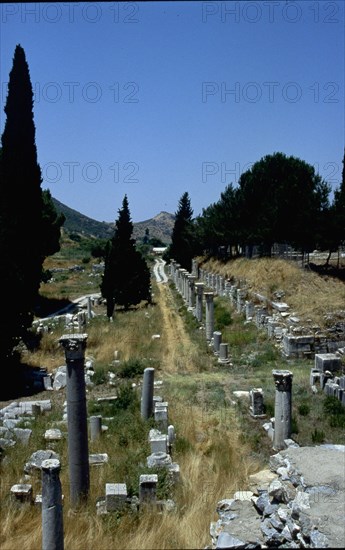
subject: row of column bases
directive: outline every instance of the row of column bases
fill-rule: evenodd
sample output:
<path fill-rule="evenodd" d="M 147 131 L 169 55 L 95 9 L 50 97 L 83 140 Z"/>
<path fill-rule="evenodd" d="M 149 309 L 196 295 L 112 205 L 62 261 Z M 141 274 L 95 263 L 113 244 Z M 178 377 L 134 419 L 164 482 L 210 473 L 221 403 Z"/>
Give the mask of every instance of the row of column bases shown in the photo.
<path fill-rule="evenodd" d="M 189 310 L 194 312 L 196 318 L 201 324 L 203 317 L 203 295 L 205 299 L 205 326 L 206 340 L 210 342 L 213 340 L 215 345 L 218 349 L 220 358 L 219 362 L 227 363 L 228 344 L 221 344 L 221 332 L 215 331 L 214 322 L 214 292 L 204 292 L 205 284 L 202 282 L 197 282 L 199 270 L 196 260 L 192 260 L 192 275 L 178 264 L 175 260 L 171 260 L 170 267 L 170 275 L 176 287 L 186 302 L 189 307 Z M 280 450 L 286 447 L 285 440 L 289 439 L 291 435 L 291 414 L 292 410 L 291 395 L 292 381 L 293 375 L 290 371 L 284 370 L 273 370 L 272 372 L 276 389 L 275 402 L 275 416 L 274 423 L 273 450 Z M 209 274 L 205 281 L 216 277 Z M 219 286 L 220 290 L 224 281 L 222 278 L 222 282 Z"/>
<path fill-rule="evenodd" d="M 87 500 L 90 486 L 87 417 L 86 394 L 84 372 L 84 363 L 87 334 L 68 334 L 61 337 L 59 341 L 65 351 L 67 371 L 67 397 L 68 443 L 70 496 L 71 507 L 75 509 L 83 502 Z M 42 462 L 42 550 L 63 550 L 64 546 L 63 529 L 62 493 L 59 475 L 61 466 L 59 460 L 49 459 Z M 273 370 L 273 375 L 276 388 L 275 403 L 275 415 L 273 447 L 276 451 L 286 448 L 285 440 L 290 438 L 291 432 L 291 402 L 292 372 L 283 370 Z M 141 406 L 141 415 L 143 419 L 149 419 L 153 412 L 154 368 L 147 368 L 144 372 Z M 213 293 L 204 293 L 209 305 L 209 313 L 213 312 Z M 210 340 L 214 331 L 214 326 L 209 330 Z"/>

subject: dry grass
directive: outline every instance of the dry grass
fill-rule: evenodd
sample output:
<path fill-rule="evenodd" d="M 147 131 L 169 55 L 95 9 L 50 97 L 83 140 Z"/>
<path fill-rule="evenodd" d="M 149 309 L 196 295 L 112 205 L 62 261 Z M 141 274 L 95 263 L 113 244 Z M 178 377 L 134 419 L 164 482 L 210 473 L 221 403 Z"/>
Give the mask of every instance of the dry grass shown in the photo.
<path fill-rule="evenodd" d="M 177 431 L 177 443 L 173 458 L 181 467 L 181 480 L 174 490 L 173 497 L 177 505 L 176 512 L 154 513 L 144 512 L 139 515 L 110 516 L 95 516 L 95 501 L 103 494 L 106 481 L 121 482 L 123 464 L 142 452 L 134 438 L 126 448 L 118 446 L 117 437 L 113 435 L 90 447 L 90 452 L 108 452 L 110 459 L 104 467 L 90 470 L 91 482 L 89 502 L 83 513 L 73 516 L 69 514 L 68 473 L 66 440 L 59 449 L 62 464 L 61 479 L 64 496 L 64 533 L 66 550 L 107 550 L 113 548 L 135 549 L 202 548 L 210 542 L 209 529 L 210 521 L 215 519 L 215 505 L 220 498 L 230 497 L 235 490 L 245 487 L 247 476 L 261 466 L 250 458 L 249 447 L 242 443 L 234 409 L 224 408 L 224 399 L 219 396 L 219 388 L 229 384 L 223 373 L 211 372 L 212 362 L 189 337 L 178 314 L 170 315 L 175 305 L 171 291 L 167 286 L 155 289 L 157 305 L 116 315 L 114 323 L 110 323 L 104 318 L 94 319 L 88 326 L 87 354 L 94 357 L 96 370 L 112 361 L 117 349 L 122 360 L 132 357 L 153 358 L 160 366 L 157 377 L 163 380 L 162 396 L 169 401 L 169 416 Z M 43 446 L 43 423 L 37 427 L 38 434 L 28 447 L 18 447 L 11 455 L 11 467 L 3 465 L 1 497 L 2 509 L 2 550 L 14 550 L 23 546 L 26 550 L 36 550 L 41 547 L 41 513 L 39 507 L 27 507 L 19 511 L 9 504 L 9 489 L 23 474 L 23 465 L 33 451 Z M 41 349 L 27 356 L 29 362 L 52 368 L 63 363 L 64 355 L 56 341 L 63 331 L 62 327 L 53 334 L 47 334 L 43 337 Z M 65 392 L 45 393 L 40 398 L 53 398 L 54 418 L 61 418 Z M 40 483 L 38 478 L 34 485 L 34 493 L 40 492 Z M 95 394 L 107 391 L 96 386 Z M 161 339 L 152 339 L 152 334 L 161 334 Z M 88 390 L 88 402 L 92 397 L 92 390 Z M 200 373 L 200 363 L 207 369 Z M 108 389 L 108 394 L 113 394 L 115 389 Z"/>
<path fill-rule="evenodd" d="M 305 321 L 309 319 L 324 328 L 326 322 L 324 316 L 329 313 L 337 313 L 345 310 L 345 282 L 329 277 L 321 277 L 315 273 L 299 267 L 295 262 L 272 258 L 250 259 L 241 258 L 224 263 L 216 260 L 209 260 L 203 265 L 204 269 L 221 274 L 228 279 L 234 279 L 247 287 L 250 292 L 258 292 L 270 299 L 274 298 L 273 293 L 278 290 L 283 290 L 285 294 L 283 300 L 287 302 L 291 310 Z"/>
<path fill-rule="evenodd" d="M 80 550 L 202 548 L 210 544 L 209 526 L 211 521 L 217 520 L 215 507 L 218 500 L 232 497 L 235 490 L 246 490 L 249 475 L 266 466 L 264 434 L 258 431 L 256 423 L 245 415 L 241 417 L 238 407 L 231 405 L 234 388 L 249 389 L 261 379 L 274 395 L 269 363 L 255 366 L 237 364 L 231 369 L 218 368 L 212 355 L 198 345 L 198 339 L 189 336 L 178 310 L 179 306 L 169 285 L 153 285 L 157 305 L 117 314 L 112 324 L 103 317 L 93 319 L 87 327 L 88 338 L 86 355 L 93 357 L 95 370 L 107 367 L 114 358 L 114 351 L 118 350 L 121 360 L 137 358 L 154 360 L 158 378 L 163 380 L 163 386 L 159 393 L 169 402 L 169 421 L 175 426 L 177 437 L 172 459 L 180 465 L 181 480 L 171 495 L 177 505 L 176 511 L 161 513 L 143 512 L 136 514 L 97 516 L 95 512 L 96 500 L 103 495 L 106 482 L 122 482 L 128 463 L 135 469 L 146 451 L 147 440 L 145 431 L 138 437 L 133 436 L 132 426 L 127 428 L 132 435 L 125 447 L 119 443 L 119 434 L 111 430 L 108 436 L 90 445 L 90 452 L 108 452 L 109 464 L 90 470 L 91 482 L 89 502 L 77 516 L 69 512 L 67 441 L 59 446 L 62 466 L 61 479 L 64 496 L 64 537 L 66 550 Z M 9 461 L 1 466 L 1 535 L 0 544 L 2 550 L 38 550 L 41 546 L 41 512 L 39 507 L 15 508 L 10 502 L 8 489 L 23 476 L 23 465 L 32 452 L 46 444 L 43 439 L 45 416 L 35 426 L 35 436 L 28 447 L 17 446 L 9 455 Z M 324 281 L 288 262 L 273 260 L 239 260 L 225 266 L 218 262 L 209 262 L 206 268 L 246 282 L 250 289 L 272 296 L 273 290 L 282 289 L 286 292 L 286 300 L 293 309 L 301 304 L 306 312 L 317 288 L 317 294 L 326 292 L 323 286 Z M 54 333 L 44 335 L 40 349 L 26 357 L 29 363 L 46 367 L 50 370 L 64 363 L 64 354 L 57 341 L 65 328 L 59 327 Z M 294 373 L 294 387 L 305 396 L 308 391 L 309 368 L 290 365 Z M 53 416 L 51 422 L 61 417 L 65 391 L 45 393 L 37 398 L 53 400 Z M 87 391 L 88 402 L 99 395 L 114 394 L 115 389 L 108 386 L 98 386 Z M 334 297 L 345 290 L 343 284 L 335 290 L 330 283 L 329 289 L 334 295 L 328 303 L 339 304 Z M 237 319 L 227 330 L 245 332 L 246 328 Z M 249 345 L 259 352 L 260 340 L 254 342 L 250 333 Z M 260 452 L 253 453 L 252 438 L 256 438 Z M 33 483 L 35 493 L 40 492 L 40 482 L 38 478 Z M 153 334 L 161 334 L 159 339 L 151 339 Z"/>

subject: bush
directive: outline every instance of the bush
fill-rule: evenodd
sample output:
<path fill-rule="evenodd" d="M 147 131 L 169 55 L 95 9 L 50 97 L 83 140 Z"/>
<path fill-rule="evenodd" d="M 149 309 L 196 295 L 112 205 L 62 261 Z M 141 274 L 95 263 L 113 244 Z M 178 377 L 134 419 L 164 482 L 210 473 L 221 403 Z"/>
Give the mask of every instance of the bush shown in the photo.
<path fill-rule="evenodd" d="M 301 416 L 308 416 L 308 415 L 310 412 L 310 406 L 306 403 L 301 403 L 298 407 L 298 411 Z"/>
<path fill-rule="evenodd" d="M 339 400 L 335 397 L 331 396 L 327 396 L 324 402 L 324 410 L 325 414 L 330 415 L 345 415 L 345 410 Z"/>
<path fill-rule="evenodd" d="M 144 363 L 141 359 L 133 358 L 135 359 L 130 359 L 126 361 L 121 365 L 117 371 L 118 376 L 121 378 L 134 378 L 143 374 L 145 367 Z"/>
<path fill-rule="evenodd" d="M 321 443 L 324 441 L 325 437 L 325 435 L 323 431 L 316 428 L 315 428 L 312 433 L 311 436 L 313 444 L 314 443 Z"/>
<path fill-rule="evenodd" d="M 94 371 L 94 373 L 92 377 L 92 381 L 95 385 L 99 385 L 103 384 L 107 382 L 107 375 L 108 369 L 105 367 L 97 367 Z"/>
<path fill-rule="evenodd" d="M 292 417 L 291 422 L 291 431 L 292 433 L 297 434 L 299 433 L 299 429 L 297 421 L 298 420 L 294 417 Z"/>
<path fill-rule="evenodd" d="M 335 397 L 331 396 L 327 396 L 324 402 L 324 412 L 329 418 L 329 422 L 331 427 L 340 428 L 345 428 L 345 410 L 340 401 Z"/>
<path fill-rule="evenodd" d="M 125 410 L 134 408 L 138 403 L 138 398 L 136 393 L 133 389 L 131 383 L 126 383 L 121 385 L 118 389 L 117 394 L 117 399 L 114 403 L 115 408 Z"/>
<path fill-rule="evenodd" d="M 221 330 L 227 326 L 229 326 L 233 322 L 230 311 L 221 303 L 217 302 L 215 302 L 214 313 L 215 321 L 215 325 L 217 328 L 217 330 Z"/>

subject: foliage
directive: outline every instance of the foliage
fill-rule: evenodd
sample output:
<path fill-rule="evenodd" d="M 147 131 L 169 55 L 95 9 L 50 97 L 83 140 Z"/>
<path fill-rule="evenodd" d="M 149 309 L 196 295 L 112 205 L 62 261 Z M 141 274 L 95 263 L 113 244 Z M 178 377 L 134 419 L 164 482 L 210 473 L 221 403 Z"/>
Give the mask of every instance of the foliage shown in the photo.
<path fill-rule="evenodd" d="M 345 151 L 344 149 L 343 165 L 342 176 L 342 180 L 340 186 L 335 190 L 334 195 L 334 201 L 332 207 L 332 213 L 334 217 L 334 231 L 337 236 L 338 240 L 338 244 L 345 245 Z"/>
<path fill-rule="evenodd" d="M 333 427 L 345 428 L 345 410 L 340 401 L 335 397 L 331 396 L 327 396 L 324 402 L 324 412 L 329 418 L 330 425 Z"/>
<path fill-rule="evenodd" d="M 91 257 L 104 259 L 106 255 L 106 249 L 108 240 L 106 239 L 97 239 L 91 243 L 90 252 L 92 256 Z"/>
<path fill-rule="evenodd" d="M 94 373 L 92 377 L 92 383 L 96 385 L 100 385 L 104 384 L 107 380 L 108 368 L 106 367 L 97 367 L 94 371 Z"/>
<path fill-rule="evenodd" d="M 214 305 L 214 311 L 215 325 L 217 328 L 217 330 L 221 330 L 227 326 L 228 326 L 233 322 L 231 314 L 229 310 L 222 302 L 218 301 L 216 301 Z"/>
<path fill-rule="evenodd" d="M 307 403 L 303 403 L 303 401 L 298 407 L 298 413 L 302 416 L 308 416 L 310 412 L 310 407 Z"/>
<path fill-rule="evenodd" d="M 173 259 L 183 267 L 189 271 L 191 271 L 191 261 L 195 254 L 196 244 L 194 234 L 194 227 L 192 219 L 193 213 L 188 192 L 185 192 L 180 198 L 177 211 L 175 215 L 175 220 L 172 235 L 172 241 L 163 257 L 167 261 Z"/>
<path fill-rule="evenodd" d="M 150 301 L 150 272 L 146 263 L 140 253 L 136 250 L 135 241 L 132 237 L 133 225 L 131 221 L 127 196 L 125 195 L 115 226 L 114 236 L 108 243 L 106 253 L 104 274 L 102 279 L 101 288 L 102 295 L 107 301 L 107 313 L 108 317 L 112 317 L 115 305 L 123 305 L 127 310 L 130 305 L 135 305 L 144 300 Z"/>
<path fill-rule="evenodd" d="M 228 185 L 217 201 L 202 211 L 202 215 L 196 219 L 196 232 L 201 248 L 217 257 L 222 246 L 231 258 L 234 250 L 237 255 L 240 248 L 251 258 L 253 245 L 259 246 L 262 256 L 270 255 L 273 243 L 286 243 L 305 252 L 312 251 L 318 244 L 339 243 L 328 198 L 330 187 L 315 171 L 313 167 L 302 160 L 292 156 L 288 157 L 282 153 L 278 152 L 271 155 L 267 155 L 258 161 L 248 170 L 241 175 L 238 186 Z M 344 196 L 344 192 L 340 191 L 336 197 Z M 339 206 L 342 201 L 337 199 Z"/>
<path fill-rule="evenodd" d="M 121 378 L 134 378 L 143 374 L 145 367 L 145 362 L 137 358 L 132 358 L 122 363 L 117 371 L 117 375 Z"/>
<path fill-rule="evenodd" d="M 312 431 L 311 438 L 313 443 L 323 443 L 323 442 L 325 439 L 325 435 L 323 431 L 316 428 L 314 428 L 313 433 Z"/>
<path fill-rule="evenodd" d="M 23 48 L 18 44 L 15 49 L 12 68 L 9 76 L 8 93 L 4 111 L 7 117 L 2 137 L 1 174 L 0 192 L 1 196 L 0 215 L 0 256 L 6 259 L 6 269 L 1 270 L 1 288 L 10 296 L 15 297 L 6 316 L 1 323 L 1 343 L 0 356 L 7 361 L 13 353 L 15 347 L 31 325 L 34 307 L 38 294 L 42 272 L 42 267 L 45 257 L 57 251 L 59 247 L 60 228 L 64 220 L 54 209 L 49 191 L 42 192 L 41 186 L 42 180 L 40 167 L 37 161 L 37 153 L 35 141 L 35 127 L 33 117 L 33 94 L 28 65 Z"/>

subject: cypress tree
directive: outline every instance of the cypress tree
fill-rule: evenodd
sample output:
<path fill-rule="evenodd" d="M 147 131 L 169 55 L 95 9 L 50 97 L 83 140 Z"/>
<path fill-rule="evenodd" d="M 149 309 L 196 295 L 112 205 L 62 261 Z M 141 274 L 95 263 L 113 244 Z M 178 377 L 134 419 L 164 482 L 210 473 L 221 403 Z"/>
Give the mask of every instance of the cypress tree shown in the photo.
<path fill-rule="evenodd" d="M 181 266 L 189 271 L 191 270 L 191 265 L 195 250 L 196 245 L 194 235 L 194 227 L 192 218 L 193 212 L 188 192 L 185 192 L 181 197 L 178 204 L 178 208 L 175 215 L 175 220 L 172 235 L 172 241 L 163 258 L 167 260 L 173 259 L 177 261 Z"/>
<path fill-rule="evenodd" d="M 150 272 L 146 263 L 139 251 L 136 250 L 135 241 L 132 237 L 133 225 L 130 216 L 129 206 L 126 194 L 123 200 L 122 207 L 118 212 L 118 218 L 115 223 L 114 235 L 108 243 L 106 252 L 104 273 L 101 285 L 101 292 L 107 303 L 107 315 L 110 319 L 114 313 L 115 304 L 123 306 L 126 310 L 131 305 L 139 304 L 142 300 L 150 301 Z"/>
<path fill-rule="evenodd" d="M 5 263 L 0 273 L 1 288 L 9 298 L 10 306 L 0 321 L 1 333 L 0 357 L 7 360 L 13 357 L 14 347 L 25 334 L 33 319 L 33 310 L 37 298 L 41 277 L 43 260 L 50 251 L 58 249 L 59 229 L 64 220 L 51 210 L 46 209 L 52 199 L 47 195 L 44 203 L 41 186 L 42 180 L 40 167 L 37 160 L 37 152 L 35 140 L 35 128 L 33 114 L 33 94 L 28 65 L 23 48 L 18 44 L 15 49 L 12 68 L 9 76 L 8 93 L 4 110 L 7 117 L 1 140 L 2 146 L 0 190 L 1 197 L 0 214 L 0 256 Z M 54 217 L 55 228 L 50 227 Z M 49 233 L 52 228 L 55 238 Z"/>

